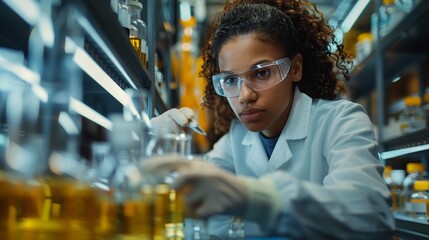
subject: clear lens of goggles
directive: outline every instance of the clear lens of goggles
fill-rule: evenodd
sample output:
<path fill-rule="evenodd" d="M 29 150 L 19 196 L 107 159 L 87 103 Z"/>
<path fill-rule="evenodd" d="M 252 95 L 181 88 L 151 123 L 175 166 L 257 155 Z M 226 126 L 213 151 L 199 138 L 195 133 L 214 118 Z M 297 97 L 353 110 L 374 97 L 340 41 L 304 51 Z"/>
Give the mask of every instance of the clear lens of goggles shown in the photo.
<path fill-rule="evenodd" d="M 289 71 L 291 63 L 290 58 L 286 57 L 286 58 L 281 59 L 268 63 L 261 64 L 254 66 L 249 69 L 235 73 L 223 73 L 213 76 L 212 79 L 215 90 L 218 95 L 226 97 L 238 97 L 241 87 L 243 81 L 251 88 L 256 91 L 261 91 L 265 90 L 274 86 L 280 82 L 285 79 Z"/>

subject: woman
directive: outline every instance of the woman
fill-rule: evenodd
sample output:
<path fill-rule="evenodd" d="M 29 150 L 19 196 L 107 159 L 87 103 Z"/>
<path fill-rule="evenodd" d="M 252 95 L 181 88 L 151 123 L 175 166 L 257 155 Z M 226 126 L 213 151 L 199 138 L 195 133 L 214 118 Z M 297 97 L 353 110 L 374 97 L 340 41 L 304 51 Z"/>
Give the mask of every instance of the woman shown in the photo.
<path fill-rule="evenodd" d="M 248 235 L 283 235 L 295 239 L 381 239 L 395 227 L 389 204 L 390 195 L 381 176 L 383 168 L 378 159 L 377 146 L 371 122 L 362 106 L 345 100 L 334 100 L 340 77 L 349 77 L 345 62 L 346 54 L 333 38 L 333 30 L 324 23 L 321 15 L 312 4 L 297 0 L 273 1 L 240 0 L 226 4 L 223 12 L 214 23 L 214 30 L 204 51 L 203 75 L 208 81 L 203 105 L 214 109 L 216 117 L 214 123 L 216 133 L 223 135 L 205 157 L 206 161 L 186 161 L 171 157 L 149 161 L 145 166 L 148 171 L 178 171 L 182 174 L 173 186 L 177 188 L 191 186 L 185 202 L 201 217 L 210 217 L 216 214 L 226 214 L 237 215 L 254 223 L 246 223 Z M 194 115 L 189 108 L 171 110 L 152 120 L 184 126 Z M 212 233 L 225 239 L 227 221 L 219 218 L 212 223 Z M 330 53 L 332 45 L 337 47 L 337 53 Z"/>

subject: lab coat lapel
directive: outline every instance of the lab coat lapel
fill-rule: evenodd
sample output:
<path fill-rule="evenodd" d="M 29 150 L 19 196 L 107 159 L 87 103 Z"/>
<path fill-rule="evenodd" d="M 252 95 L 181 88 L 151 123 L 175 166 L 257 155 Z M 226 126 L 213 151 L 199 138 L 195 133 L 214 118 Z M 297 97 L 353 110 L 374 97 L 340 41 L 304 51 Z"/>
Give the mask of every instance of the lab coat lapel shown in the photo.
<path fill-rule="evenodd" d="M 265 174 L 266 172 L 268 162 L 268 158 L 266 153 L 259 136 L 259 132 L 252 132 L 248 131 L 243 139 L 242 144 L 245 145 L 250 145 L 250 149 L 247 155 L 246 163 L 254 172 L 257 176 L 261 176 Z"/>
<path fill-rule="evenodd" d="M 292 158 L 293 154 L 291 150 L 296 142 L 306 138 L 312 103 L 312 99 L 308 96 L 304 94 L 299 91 L 298 87 L 296 86 L 294 94 L 293 104 L 289 118 L 282 132 L 274 149 L 268 164 L 267 168 L 267 172 L 272 172 L 278 169 Z"/>

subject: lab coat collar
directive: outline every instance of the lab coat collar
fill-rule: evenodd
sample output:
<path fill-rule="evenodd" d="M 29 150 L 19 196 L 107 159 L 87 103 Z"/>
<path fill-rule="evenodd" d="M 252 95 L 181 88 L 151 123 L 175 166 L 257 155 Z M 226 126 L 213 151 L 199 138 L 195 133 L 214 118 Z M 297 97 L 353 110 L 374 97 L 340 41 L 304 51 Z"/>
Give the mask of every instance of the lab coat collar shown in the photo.
<path fill-rule="evenodd" d="M 307 131 L 310 117 L 312 102 L 312 98 L 305 94 L 300 92 L 299 88 L 295 87 L 294 97 L 293 101 L 293 105 L 286 124 L 282 131 L 285 136 L 286 140 L 296 140 L 305 138 L 307 135 Z"/>
<path fill-rule="evenodd" d="M 280 142 L 286 143 L 275 147 L 273 152 L 269 161 L 259 136 L 259 132 L 254 132 L 248 131 L 242 141 L 242 145 L 252 145 L 248 157 L 246 161 L 250 167 L 258 176 L 262 176 L 268 172 L 272 172 L 279 168 L 293 157 L 288 141 L 289 140 L 297 140 L 305 138 L 307 135 L 307 131 L 311 109 L 312 99 L 305 94 L 300 92 L 298 88 L 296 87 L 294 94 L 293 104 L 289 118 L 278 140 L 278 144 Z"/>
<path fill-rule="evenodd" d="M 303 93 L 301 93 L 298 87 L 295 87 L 293 102 L 293 105 L 286 124 L 282 131 L 281 135 L 285 135 L 285 140 L 296 140 L 305 138 L 307 135 L 307 131 L 310 115 L 312 102 L 312 98 Z M 255 140 L 259 139 L 259 132 L 254 132 L 248 131 L 242 141 L 242 145 L 249 145 L 258 141 Z"/>

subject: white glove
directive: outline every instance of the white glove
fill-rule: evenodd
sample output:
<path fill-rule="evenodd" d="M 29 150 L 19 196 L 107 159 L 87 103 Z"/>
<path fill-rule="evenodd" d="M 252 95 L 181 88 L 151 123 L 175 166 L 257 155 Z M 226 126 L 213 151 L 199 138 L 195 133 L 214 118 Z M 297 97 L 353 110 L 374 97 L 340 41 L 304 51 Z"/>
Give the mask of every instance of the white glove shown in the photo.
<path fill-rule="evenodd" d="M 262 228 L 266 229 L 273 225 L 280 211 L 280 197 L 273 183 L 268 180 L 256 179 L 235 176 L 202 159 L 186 160 L 177 156 L 162 156 L 149 160 L 143 164 L 143 170 L 148 173 L 165 175 L 172 172 L 178 172 L 178 177 L 171 186 L 176 189 L 182 189 L 186 192 L 185 203 L 194 215 L 199 218 L 206 218 L 218 214 L 232 215 L 244 218 L 259 223 Z"/>
<path fill-rule="evenodd" d="M 155 174 L 158 180 L 160 175 L 164 176 L 172 172 L 176 172 L 178 176 L 172 184 L 172 187 L 176 189 L 185 189 L 186 193 L 185 199 L 185 203 L 196 217 L 206 218 L 212 215 L 221 213 L 232 214 L 239 216 L 243 215 L 246 208 L 247 191 L 244 182 L 232 175 L 220 169 L 214 165 L 201 159 L 186 160 L 177 156 L 171 156 L 164 155 L 164 156 L 152 158 L 152 159 L 143 163 L 143 171 L 149 174 Z"/>
<path fill-rule="evenodd" d="M 161 124 L 169 126 L 169 130 L 174 133 L 180 133 L 183 128 L 188 124 L 189 120 L 193 118 L 194 117 L 194 113 L 192 109 L 185 107 L 179 109 L 175 108 L 169 110 L 165 112 L 157 117 L 152 118 L 151 121 L 153 125 Z"/>

